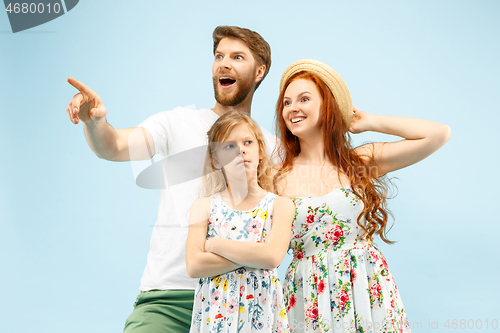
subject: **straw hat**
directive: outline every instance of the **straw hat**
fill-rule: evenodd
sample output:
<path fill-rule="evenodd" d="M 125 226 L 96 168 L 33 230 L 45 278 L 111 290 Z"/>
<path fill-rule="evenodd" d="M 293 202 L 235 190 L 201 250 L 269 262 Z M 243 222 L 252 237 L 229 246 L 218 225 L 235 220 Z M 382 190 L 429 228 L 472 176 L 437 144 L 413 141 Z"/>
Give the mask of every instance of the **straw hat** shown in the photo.
<path fill-rule="evenodd" d="M 319 61 L 310 59 L 302 59 L 293 63 L 287 68 L 282 76 L 280 84 L 280 91 L 282 91 L 286 82 L 295 74 L 304 71 L 313 73 L 319 76 L 329 88 L 333 95 L 339 107 L 345 124 L 349 127 L 352 119 L 353 111 L 353 105 L 350 93 L 345 83 L 338 73 L 334 71 L 331 67 Z"/>

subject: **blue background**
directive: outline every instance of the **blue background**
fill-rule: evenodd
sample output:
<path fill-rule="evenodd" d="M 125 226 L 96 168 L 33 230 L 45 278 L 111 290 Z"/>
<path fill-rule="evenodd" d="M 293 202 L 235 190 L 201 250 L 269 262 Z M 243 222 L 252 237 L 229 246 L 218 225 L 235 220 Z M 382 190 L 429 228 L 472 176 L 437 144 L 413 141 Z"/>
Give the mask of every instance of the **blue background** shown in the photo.
<path fill-rule="evenodd" d="M 498 104 L 500 5 L 498 1 L 233 1 L 220 2 L 184 1 L 132 1 L 108 2 L 91 0 L 81 1 L 71 12 L 43 25 L 13 35 L 5 12 L 0 13 L 0 280 L 2 300 L 0 307 L 1 332 L 120 332 L 137 295 L 157 211 L 159 192 L 136 187 L 130 163 L 113 163 L 98 159 L 87 146 L 81 125 L 71 124 L 64 108 L 77 91 L 65 81 L 72 75 L 98 92 L 108 110 L 108 121 L 116 128 L 134 127 L 151 114 L 179 106 L 213 107 L 215 103 L 211 81 L 212 47 L 211 34 L 216 25 L 239 25 L 259 32 L 271 44 L 273 60 L 271 71 L 255 94 L 251 115 L 271 132 L 280 76 L 290 63 L 301 58 L 314 58 L 329 64 L 345 79 L 357 108 L 373 113 L 423 118 L 451 125 L 452 137 L 440 151 L 418 164 L 392 174 L 400 195 L 388 202 L 397 219 L 388 236 L 399 243 L 389 246 L 379 241 L 400 290 L 414 332 L 479 331 L 444 328 L 446 320 L 471 320 L 492 331 L 492 320 L 500 320 L 498 249 L 499 224 L 498 125 L 500 120 Z M 368 133 L 354 136 L 354 143 L 397 140 L 390 136 Z M 279 267 L 282 278 L 290 257 Z"/>

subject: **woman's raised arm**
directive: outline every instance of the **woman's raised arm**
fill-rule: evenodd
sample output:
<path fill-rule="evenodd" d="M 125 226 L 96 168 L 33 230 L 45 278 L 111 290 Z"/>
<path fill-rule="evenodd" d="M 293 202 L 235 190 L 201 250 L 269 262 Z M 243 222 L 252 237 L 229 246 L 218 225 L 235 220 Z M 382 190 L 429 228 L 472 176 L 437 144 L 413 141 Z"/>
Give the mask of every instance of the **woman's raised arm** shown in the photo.
<path fill-rule="evenodd" d="M 392 171 L 398 170 L 418 162 L 429 156 L 443 146 L 448 140 L 451 134 L 450 126 L 430 121 L 421 119 L 405 117 L 374 115 L 354 108 L 355 112 L 350 126 L 349 131 L 353 133 L 359 133 L 367 131 L 371 131 L 403 137 L 406 139 L 395 142 L 383 142 L 367 144 L 354 149 L 359 155 L 368 158 L 373 157 L 378 167 L 378 175 L 382 175 Z"/>

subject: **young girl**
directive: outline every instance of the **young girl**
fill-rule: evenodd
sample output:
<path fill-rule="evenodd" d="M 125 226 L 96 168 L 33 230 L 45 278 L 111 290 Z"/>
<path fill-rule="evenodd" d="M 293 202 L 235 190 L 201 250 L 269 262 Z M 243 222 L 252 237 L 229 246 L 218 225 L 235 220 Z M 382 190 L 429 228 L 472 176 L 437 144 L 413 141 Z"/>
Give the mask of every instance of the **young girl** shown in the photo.
<path fill-rule="evenodd" d="M 229 112 L 219 118 L 208 132 L 209 146 L 206 165 L 207 170 L 204 191 L 205 197 L 193 202 L 190 213 L 190 226 L 186 249 L 186 259 L 188 275 L 199 279 L 195 294 L 191 332 L 289 332 L 281 284 L 278 279 L 276 268 L 282 260 L 289 244 L 291 225 L 295 208 L 291 200 L 268 192 L 272 183 L 268 172 L 269 164 L 265 151 L 265 144 L 258 126 L 246 115 L 236 112 Z"/>
<path fill-rule="evenodd" d="M 306 59 L 295 62 L 287 68 L 281 79 L 280 95 L 277 105 L 277 125 L 285 152 L 285 159 L 275 177 L 277 193 L 292 198 L 297 206 L 292 228 L 292 247 L 294 251 L 294 258 L 288 269 L 284 285 L 289 321 L 294 333 L 307 332 L 410 332 L 406 312 L 397 288 L 384 257 L 372 242 L 376 233 L 389 244 L 385 231 L 389 212 L 386 207 L 387 185 L 383 176 L 389 172 L 406 167 L 427 157 L 441 147 L 450 138 L 449 126 L 421 119 L 374 115 L 353 108 L 350 93 L 341 77 L 330 67 L 320 62 Z M 399 136 L 404 140 L 388 143 L 377 143 L 351 148 L 348 131 L 355 133 L 371 131 Z"/>

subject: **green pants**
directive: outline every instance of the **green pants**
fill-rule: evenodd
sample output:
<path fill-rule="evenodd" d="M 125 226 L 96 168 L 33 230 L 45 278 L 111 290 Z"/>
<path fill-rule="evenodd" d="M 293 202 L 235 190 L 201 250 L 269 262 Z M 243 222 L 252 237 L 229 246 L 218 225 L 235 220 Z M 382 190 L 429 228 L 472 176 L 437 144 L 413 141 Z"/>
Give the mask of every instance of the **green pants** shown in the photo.
<path fill-rule="evenodd" d="M 172 332 L 179 333 L 184 332 L 188 333 L 190 328 L 194 296 L 194 290 L 150 290 L 152 291 L 141 292 L 137 297 L 132 314 L 128 317 L 125 324 L 124 333 L 168 333 Z"/>

